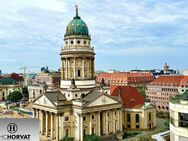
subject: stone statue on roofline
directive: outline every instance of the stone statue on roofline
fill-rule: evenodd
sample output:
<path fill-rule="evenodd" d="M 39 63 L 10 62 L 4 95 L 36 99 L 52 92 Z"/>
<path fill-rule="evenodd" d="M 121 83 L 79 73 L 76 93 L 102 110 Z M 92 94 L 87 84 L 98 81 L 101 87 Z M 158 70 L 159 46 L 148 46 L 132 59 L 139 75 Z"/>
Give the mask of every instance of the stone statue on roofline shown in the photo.
<path fill-rule="evenodd" d="M 73 78 L 72 77 L 71 84 L 70 88 L 73 89 L 77 88 L 75 83 L 75 79 Z"/>

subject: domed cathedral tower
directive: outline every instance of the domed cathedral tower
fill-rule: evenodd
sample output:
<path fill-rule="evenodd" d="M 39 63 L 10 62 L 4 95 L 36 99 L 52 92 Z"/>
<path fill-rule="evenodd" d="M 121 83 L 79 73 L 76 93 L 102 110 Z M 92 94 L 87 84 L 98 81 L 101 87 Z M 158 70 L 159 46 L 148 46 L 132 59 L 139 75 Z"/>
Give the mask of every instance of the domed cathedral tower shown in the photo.
<path fill-rule="evenodd" d="M 95 57 L 94 49 L 91 45 L 91 39 L 90 37 L 88 28 L 86 24 L 81 18 L 78 14 L 78 6 L 74 6 L 76 7 L 76 14 L 72 21 L 70 21 L 66 28 L 66 32 L 64 36 L 64 45 L 60 52 L 62 64 L 61 71 L 61 88 L 69 88 L 71 85 L 71 80 L 74 79 L 76 87 L 79 88 L 93 88 L 95 87 L 94 68 L 94 55 Z"/>

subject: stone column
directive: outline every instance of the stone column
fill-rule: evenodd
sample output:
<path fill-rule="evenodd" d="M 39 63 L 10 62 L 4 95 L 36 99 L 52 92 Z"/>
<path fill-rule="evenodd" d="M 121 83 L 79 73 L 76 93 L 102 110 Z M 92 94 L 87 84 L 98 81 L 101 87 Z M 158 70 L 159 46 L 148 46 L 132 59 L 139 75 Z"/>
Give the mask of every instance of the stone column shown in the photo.
<path fill-rule="evenodd" d="M 94 79 L 94 75 L 95 71 L 94 66 L 94 57 L 92 60 L 92 73 L 91 71 L 92 75 L 92 79 Z"/>
<path fill-rule="evenodd" d="M 68 59 L 66 58 L 65 62 L 66 60 L 66 74 L 65 72 L 66 76 L 66 81 L 68 78 Z"/>
<path fill-rule="evenodd" d="M 74 79 L 76 79 L 76 58 L 74 58 Z"/>
<path fill-rule="evenodd" d="M 51 139 L 54 139 L 54 115 L 55 114 L 51 113 Z"/>
<path fill-rule="evenodd" d="M 60 124 L 59 129 L 59 139 L 62 139 L 64 136 L 64 119 L 63 114 L 60 114 L 59 117 L 59 126 Z"/>
<path fill-rule="evenodd" d="M 104 122 L 104 132 L 106 136 L 107 134 L 107 125 L 108 121 L 106 120 L 107 118 L 106 114 L 107 116 L 107 114 L 105 110 L 103 118 Z"/>
<path fill-rule="evenodd" d="M 80 136 L 80 141 L 83 141 L 83 121 L 81 113 L 79 116 L 80 127 L 78 128 L 80 128 L 79 132 Z"/>
<path fill-rule="evenodd" d="M 70 79 L 70 59 L 68 57 L 67 63 L 68 61 L 68 67 L 67 72 L 68 76 L 67 74 L 68 79 Z"/>
<path fill-rule="evenodd" d="M 102 135 L 101 134 L 101 128 L 100 121 L 101 123 L 100 118 L 100 114 L 102 113 L 98 112 L 98 126 L 97 124 L 98 130 L 98 136 Z"/>
<path fill-rule="evenodd" d="M 49 127 L 48 118 L 49 120 L 48 116 L 48 112 L 44 113 L 46 114 L 46 134 L 44 135 L 48 136 Z"/>
<path fill-rule="evenodd" d="M 120 113 L 118 108 L 117 111 L 117 130 L 120 130 Z"/>
<path fill-rule="evenodd" d="M 59 141 L 59 116 L 60 115 L 56 114 L 56 141 Z"/>
<path fill-rule="evenodd" d="M 36 118 L 36 109 L 33 109 L 33 114 L 34 112 L 33 117 L 34 118 Z"/>
<path fill-rule="evenodd" d="M 65 63 L 65 74 L 64 78 L 67 79 L 67 60 L 66 57 L 64 61 Z"/>
<path fill-rule="evenodd" d="M 120 111 L 120 116 L 119 121 L 120 119 L 120 126 L 119 124 L 120 128 L 120 131 L 122 131 L 123 126 L 122 128 L 123 123 L 122 125 L 122 118 L 123 120 L 122 116 L 122 112 L 123 112 L 121 108 Z"/>
<path fill-rule="evenodd" d="M 39 111 L 40 110 L 36 109 L 36 118 L 40 119 L 39 118 Z"/>
<path fill-rule="evenodd" d="M 45 134 L 44 133 L 44 112 L 42 111 L 40 111 L 40 122 L 41 126 L 40 124 L 41 130 L 41 135 Z"/>
<path fill-rule="evenodd" d="M 82 58 L 82 79 L 86 78 L 85 77 L 85 58 Z"/>
<path fill-rule="evenodd" d="M 116 131 L 116 126 L 115 128 L 116 124 L 116 120 L 115 113 L 117 111 L 112 111 L 112 127 L 113 129 L 112 130 L 114 134 Z"/>
<path fill-rule="evenodd" d="M 90 57 L 89 59 L 89 79 L 93 78 L 92 77 L 92 62 Z"/>
<path fill-rule="evenodd" d="M 62 61 L 61 72 L 61 79 L 64 79 L 64 59 L 60 60 Z"/>
<path fill-rule="evenodd" d="M 92 115 L 90 113 L 89 118 L 89 133 L 91 136 L 92 132 L 92 116 L 91 118 Z"/>

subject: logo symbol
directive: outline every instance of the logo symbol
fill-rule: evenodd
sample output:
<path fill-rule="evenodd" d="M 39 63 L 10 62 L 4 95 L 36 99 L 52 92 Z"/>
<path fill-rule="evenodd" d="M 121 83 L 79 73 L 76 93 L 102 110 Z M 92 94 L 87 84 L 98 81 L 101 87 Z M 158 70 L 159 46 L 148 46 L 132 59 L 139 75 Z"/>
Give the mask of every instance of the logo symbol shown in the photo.
<path fill-rule="evenodd" d="M 8 123 L 7 130 L 8 132 L 12 134 L 16 132 L 17 132 L 18 128 L 18 126 L 14 123 L 10 123 L 9 125 Z"/>

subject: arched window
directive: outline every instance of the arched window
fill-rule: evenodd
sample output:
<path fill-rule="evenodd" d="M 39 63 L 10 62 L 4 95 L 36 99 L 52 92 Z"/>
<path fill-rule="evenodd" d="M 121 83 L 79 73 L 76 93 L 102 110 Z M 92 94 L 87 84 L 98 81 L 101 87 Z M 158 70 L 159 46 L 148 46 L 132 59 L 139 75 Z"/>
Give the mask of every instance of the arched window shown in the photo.
<path fill-rule="evenodd" d="M 136 123 L 139 123 L 139 114 L 136 114 Z"/>

